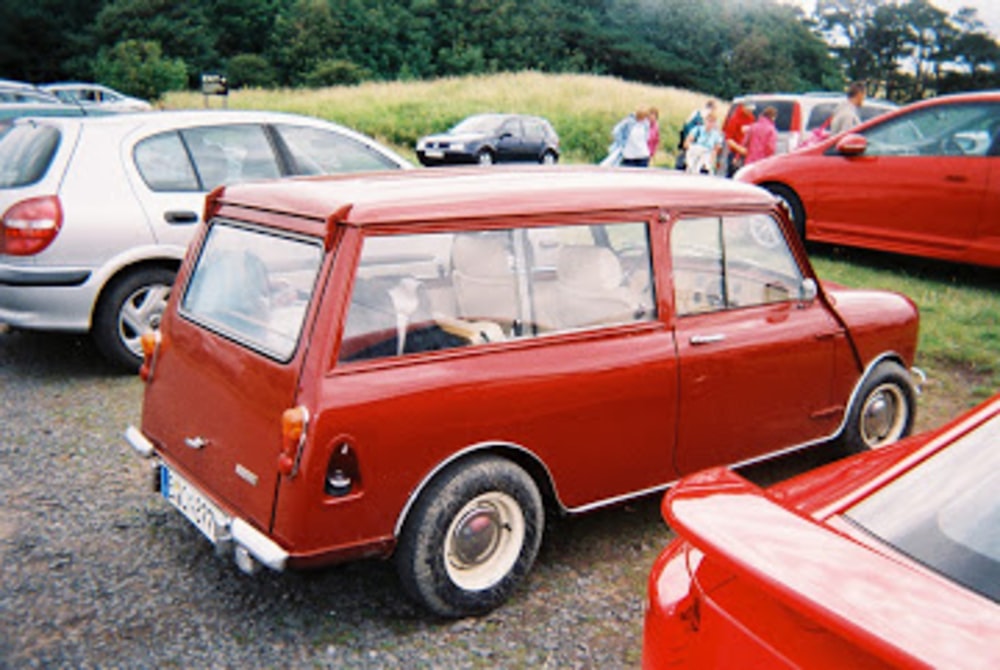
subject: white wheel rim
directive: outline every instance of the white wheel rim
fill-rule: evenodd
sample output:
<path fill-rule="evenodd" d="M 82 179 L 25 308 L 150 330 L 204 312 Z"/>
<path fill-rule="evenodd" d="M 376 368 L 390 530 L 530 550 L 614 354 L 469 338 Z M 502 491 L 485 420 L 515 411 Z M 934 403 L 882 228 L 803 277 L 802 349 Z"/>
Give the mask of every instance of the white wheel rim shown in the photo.
<path fill-rule="evenodd" d="M 130 294 L 123 303 L 118 316 L 118 332 L 121 340 L 129 350 L 138 356 L 142 357 L 141 337 L 144 332 L 158 328 L 162 315 L 165 310 L 171 287 L 163 284 L 154 284 L 140 287 Z"/>
<path fill-rule="evenodd" d="M 865 445 L 869 448 L 878 448 L 894 442 L 902 437 L 908 417 L 908 410 L 906 400 L 902 391 L 896 384 L 884 383 L 875 388 L 866 398 L 860 414 L 860 434 Z"/>
<path fill-rule="evenodd" d="M 493 159 L 492 155 L 488 152 L 483 152 L 479 154 L 478 161 L 480 165 L 493 165 Z"/>
<path fill-rule="evenodd" d="M 503 492 L 492 491 L 477 496 L 464 505 L 451 522 L 444 540 L 444 561 L 447 573 L 454 584 L 466 591 L 479 591 L 493 587 L 509 574 L 520 556 L 525 537 L 525 519 L 521 507 L 515 499 Z"/>
<path fill-rule="evenodd" d="M 548 165 L 552 165 L 556 163 L 554 154 L 548 152 L 543 155 L 543 164 Z"/>

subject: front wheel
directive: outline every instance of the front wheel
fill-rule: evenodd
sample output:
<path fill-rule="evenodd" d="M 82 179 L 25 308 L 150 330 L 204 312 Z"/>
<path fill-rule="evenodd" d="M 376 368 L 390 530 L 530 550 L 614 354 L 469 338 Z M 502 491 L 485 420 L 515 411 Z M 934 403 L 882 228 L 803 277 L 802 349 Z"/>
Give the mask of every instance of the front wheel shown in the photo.
<path fill-rule="evenodd" d="M 533 480 L 522 468 L 503 458 L 481 456 L 457 463 L 438 476 L 419 497 L 404 526 L 396 552 L 395 560 L 402 584 L 409 595 L 435 613 L 445 617 L 459 617 L 486 613 L 503 603 L 531 567 L 538 552 L 544 528 L 544 513 L 541 496 Z"/>
<path fill-rule="evenodd" d="M 131 271 L 114 280 L 105 290 L 95 310 L 91 332 L 96 345 L 108 361 L 125 370 L 134 372 L 140 368 L 143 356 L 140 339 L 144 332 L 158 328 L 175 276 L 174 271 L 159 267 L 147 267 Z"/>
<path fill-rule="evenodd" d="M 909 374 L 900 364 L 890 361 L 884 361 L 876 366 L 862 384 L 852 405 L 849 409 L 847 421 L 841 439 L 842 444 L 849 453 L 856 453 L 885 446 L 909 435 L 912 429 L 916 410 L 916 393 Z"/>

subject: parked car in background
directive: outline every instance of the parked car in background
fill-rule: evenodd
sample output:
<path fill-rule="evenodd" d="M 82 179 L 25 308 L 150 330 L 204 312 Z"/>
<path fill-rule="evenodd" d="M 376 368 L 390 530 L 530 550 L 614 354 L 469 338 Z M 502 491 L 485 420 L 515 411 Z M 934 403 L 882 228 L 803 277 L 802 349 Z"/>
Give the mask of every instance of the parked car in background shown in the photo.
<path fill-rule="evenodd" d="M 467 118 L 445 133 L 424 137 L 417 142 L 416 151 L 419 161 L 426 166 L 461 163 L 477 163 L 483 165 L 510 162 L 531 162 L 547 164 L 557 163 L 559 156 L 559 138 L 549 121 L 539 117 L 510 114 L 479 114 Z"/>
<path fill-rule="evenodd" d="M 146 335 L 145 395 L 141 430 L 131 426 L 125 435 L 138 453 L 157 463 L 161 493 L 245 571 L 308 567 L 369 556 L 393 557 L 406 591 L 443 617 L 480 614 L 501 604 L 533 564 L 544 531 L 546 508 L 576 514 L 663 489 L 682 474 L 722 463 L 746 462 L 838 438 L 850 449 L 880 448 L 910 432 L 916 391 L 910 372 L 919 321 L 914 304 L 899 294 L 821 286 L 773 197 L 761 190 L 727 181 L 643 171 L 588 168 L 443 171 L 229 186 L 210 195 L 205 223 L 189 251 L 157 333 Z"/>
<path fill-rule="evenodd" d="M 748 102 L 754 105 L 754 113 L 758 116 L 766 108 L 770 106 L 777 110 L 775 125 L 778 131 L 777 154 L 784 154 L 795 150 L 805 142 L 815 130 L 823 126 L 831 117 L 836 107 L 846 99 L 843 93 L 812 92 L 801 94 L 754 94 L 736 97 L 732 102 L 726 120 L 740 106 Z M 897 108 L 895 104 L 885 100 L 867 99 L 858 113 L 863 121 L 873 118 Z"/>
<path fill-rule="evenodd" d="M 840 461 L 762 491 L 727 469 L 710 470 L 683 480 L 663 501 L 664 516 L 678 537 L 657 559 L 650 577 L 642 662 L 645 669 L 731 667 L 780 668 L 1000 668 L 1000 448 L 1000 395 L 990 401 L 938 431 Z"/>
<path fill-rule="evenodd" d="M 104 355 L 118 365 L 135 370 L 141 361 L 140 335 L 158 323 L 176 271 L 203 212 L 205 194 L 219 185 L 255 179 L 409 167 L 405 160 L 371 140 L 335 124 L 300 116 L 258 112 L 189 111 L 76 118 L 20 119 L 0 139 L 0 321 L 22 329 L 90 332 Z"/>
<path fill-rule="evenodd" d="M 55 103 L 60 101 L 55 96 L 31 84 L 12 80 L 0 79 L 0 104 L 21 103 Z"/>
<path fill-rule="evenodd" d="M 1000 91 L 945 96 L 919 102 L 867 122 L 848 132 L 791 155 L 764 160 L 738 171 L 736 179 L 766 187 L 786 203 L 800 235 L 810 240 L 1000 267 L 1000 103 Z"/>
<path fill-rule="evenodd" d="M 38 88 L 33 85 L 22 82 L 0 79 L 0 133 L 9 128 L 15 119 L 26 116 L 81 116 L 86 113 L 78 104 L 65 104 L 53 95 Z"/>
<path fill-rule="evenodd" d="M 152 109 L 152 105 L 147 101 L 125 95 L 108 87 L 97 84 L 74 82 L 64 82 L 44 85 L 39 88 L 52 94 L 65 103 L 76 104 L 85 107 L 99 107 L 106 110 L 118 112 L 135 111 L 148 111 Z"/>

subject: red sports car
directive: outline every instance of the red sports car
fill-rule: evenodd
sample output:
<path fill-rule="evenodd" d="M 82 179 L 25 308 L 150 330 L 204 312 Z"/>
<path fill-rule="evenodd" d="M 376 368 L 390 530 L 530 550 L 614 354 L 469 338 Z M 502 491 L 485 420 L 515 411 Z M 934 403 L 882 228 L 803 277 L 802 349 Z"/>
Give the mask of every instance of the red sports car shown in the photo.
<path fill-rule="evenodd" d="M 643 668 L 1000 668 L 1000 400 L 1000 395 L 939 431 L 845 459 L 763 491 L 725 468 L 709 470 L 684 480 L 663 499 L 664 516 L 679 537 L 657 559 L 650 578 L 643 653 Z"/>
<path fill-rule="evenodd" d="M 1000 267 L 1000 90 L 940 97 L 916 103 L 868 121 L 846 134 L 837 135 L 808 148 L 755 163 L 737 173 L 737 179 L 762 186 L 786 202 L 799 233 L 810 240 Z"/>

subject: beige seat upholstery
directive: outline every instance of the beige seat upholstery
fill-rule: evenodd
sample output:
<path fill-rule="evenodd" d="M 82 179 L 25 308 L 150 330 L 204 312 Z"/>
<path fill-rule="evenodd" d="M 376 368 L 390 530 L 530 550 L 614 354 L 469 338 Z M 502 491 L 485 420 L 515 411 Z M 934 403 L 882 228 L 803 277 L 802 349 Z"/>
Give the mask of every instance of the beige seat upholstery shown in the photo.
<path fill-rule="evenodd" d="M 585 245 L 567 245 L 560 249 L 558 260 L 557 306 L 559 322 L 562 328 L 575 328 L 612 323 L 634 321 L 639 302 L 634 292 L 623 284 L 623 274 L 620 262 L 612 251 L 604 247 Z"/>
<path fill-rule="evenodd" d="M 453 280 L 459 318 L 469 320 L 485 319 L 506 324 L 512 324 L 518 317 L 518 307 L 516 279 L 511 266 L 510 253 L 504 238 L 497 235 L 485 234 L 462 234 L 455 237 L 452 250 Z"/>

